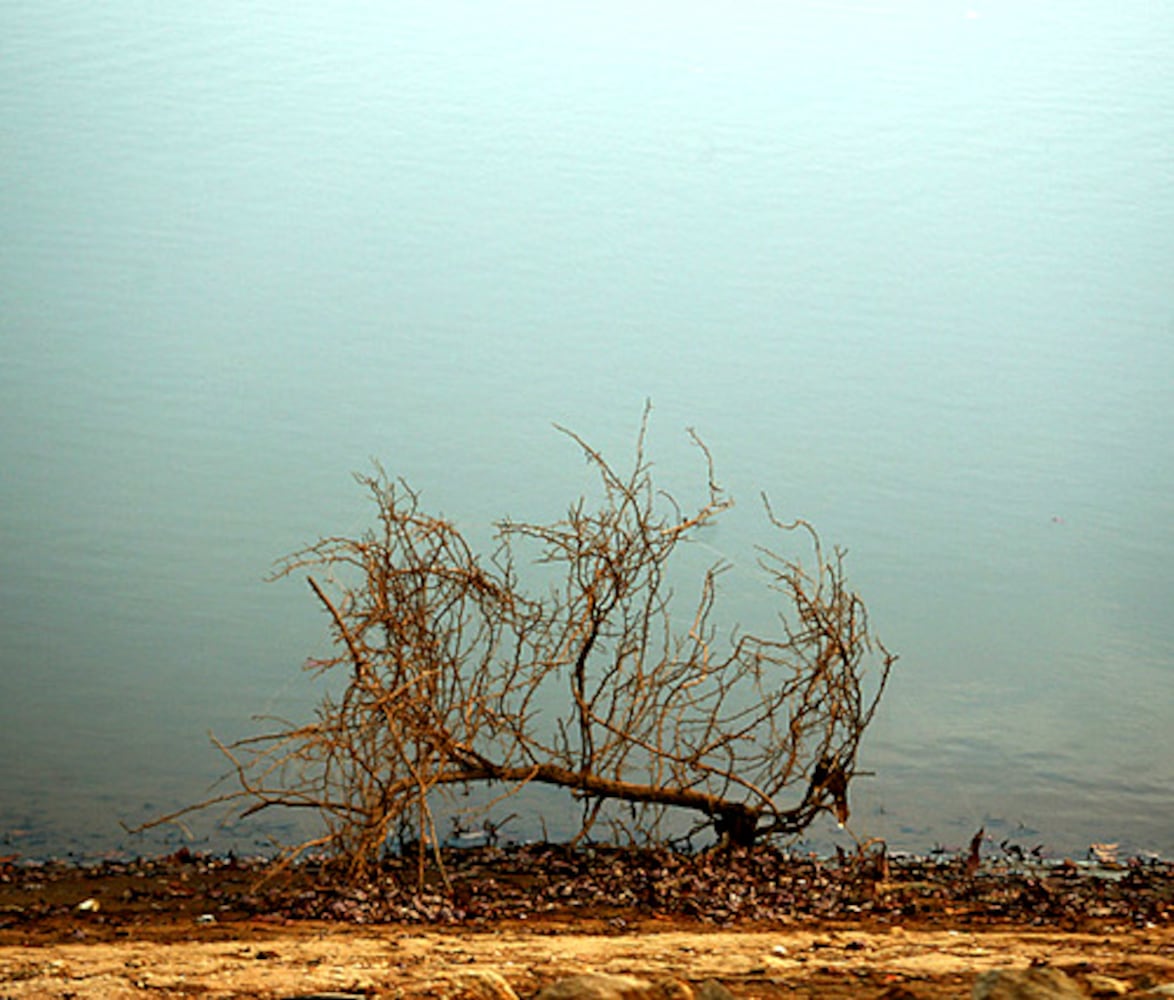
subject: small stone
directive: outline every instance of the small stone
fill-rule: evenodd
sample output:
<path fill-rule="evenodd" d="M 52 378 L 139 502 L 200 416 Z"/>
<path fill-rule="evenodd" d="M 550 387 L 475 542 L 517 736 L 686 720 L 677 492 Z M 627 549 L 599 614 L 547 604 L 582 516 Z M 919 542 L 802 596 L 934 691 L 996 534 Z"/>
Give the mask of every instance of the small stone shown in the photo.
<path fill-rule="evenodd" d="M 695 1000 L 735 1000 L 734 996 L 725 986 L 713 979 L 708 979 L 699 984 L 694 990 Z"/>
<path fill-rule="evenodd" d="M 1107 997 L 1122 996 L 1131 991 L 1131 984 L 1115 978 L 1090 972 L 1083 977 L 1089 992 L 1093 997 Z"/>
<path fill-rule="evenodd" d="M 1089 849 L 1089 853 L 1092 858 L 1102 865 L 1115 866 L 1118 862 L 1118 855 L 1119 843 L 1091 843 Z"/>
<path fill-rule="evenodd" d="M 331 992 L 319 992 L 308 994 L 299 994 L 282 998 L 282 1000 L 368 1000 L 366 994 Z"/>
<path fill-rule="evenodd" d="M 517 994 L 501 974 L 493 969 L 474 969 L 463 973 L 455 979 L 459 990 L 458 996 L 470 1000 L 518 1000 Z"/>
<path fill-rule="evenodd" d="M 76 906 L 77 911 L 82 912 L 96 912 L 100 909 L 100 905 L 99 901 L 93 898 L 88 898 Z"/>
<path fill-rule="evenodd" d="M 892 985 L 881 995 L 880 1000 L 919 1000 L 918 995 L 903 985 Z"/>
<path fill-rule="evenodd" d="M 299 994 L 282 998 L 282 1000 L 369 1000 L 366 994 L 331 992 L 319 992 L 308 994 Z"/>
<path fill-rule="evenodd" d="M 596 973 L 589 973 L 563 979 L 545 987 L 536 994 L 535 1000 L 649 1000 L 664 995 L 655 983 L 633 976 Z"/>
<path fill-rule="evenodd" d="M 1086 1000 L 1086 995 L 1073 980 L 1058 970 L 1044 966 L 1023 969 L 1003 969 L 984 973 L 977 978 L 972 991 L 973 1000 Z"/>
<path fill-rule="evenodd" d="M 1174 997 L 1174 983 L 1165 983 L 1151 988 L 1146 991 L 1146 995 L 1162 997 Z"/>

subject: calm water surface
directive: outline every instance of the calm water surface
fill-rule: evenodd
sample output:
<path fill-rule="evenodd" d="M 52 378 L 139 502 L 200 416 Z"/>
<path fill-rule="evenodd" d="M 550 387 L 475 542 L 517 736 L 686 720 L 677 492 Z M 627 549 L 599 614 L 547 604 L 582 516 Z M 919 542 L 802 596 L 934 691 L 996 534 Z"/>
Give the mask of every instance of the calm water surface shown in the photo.
<path fill-rule="evenodd" d="M 555 518 L 584 483 L 581 460 L 549 424 L 568 423 L 617 459 L 629 449 L 645 397 L 655 401 L 652 448 L 666 482 L 688 493 L 699 470 L 682 428 L 699 427 L 741 507 L 707 542 L 741 568 L 725 596 L 739 621 L 763 613 L 752 590 L 757 491 L 851 549 L 849 568 L 884 640 L 902 656 L 857 781 L 853 830 L 914 851 L 965 840 L 974 829 L 1071 853 L 1098 839 L 1174 854 L 1174 152 L 1174 10 L 1152 3 L 883 0 L 848 3 L 572 3 L 92 4 L 16 0 L 0 8 L 0 812 L 4 849 L 35 855 L 145 849 L 118 826 L 203 795 L 222 767 L 205 734 L 243 735 L 253 713 L 307 714 L 313 691 L 298 666 L 323 647 L 326 623 L 299 582 L 263 583 L 273 559 L 324 533 L 361 530 L 370 514 L 349 476 L 376 458 L 423 490 L 425 501 L 483 539 L 496 516 Z M 201 830 L 217 846 L 267 832 Z"/>

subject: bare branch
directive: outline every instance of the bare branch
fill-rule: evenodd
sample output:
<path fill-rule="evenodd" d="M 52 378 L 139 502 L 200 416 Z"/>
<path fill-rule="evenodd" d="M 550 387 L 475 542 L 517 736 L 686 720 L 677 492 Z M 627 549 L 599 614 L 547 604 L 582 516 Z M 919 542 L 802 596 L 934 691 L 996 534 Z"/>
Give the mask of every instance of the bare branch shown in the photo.
<path fill-rule="evenodd" d="M 318 567 L 308 584 L 328 614 L 337 655 L 314 663 L 321 672 L 347 661 L 353 666 L 337 700 L 324 696 L 313 721 L 222 745 L 239 789 L 153 821 L 172 822 L 198 807 L 240 801 L 245 815 L 274 807 L 314 810 L 326 831 L 288 850 L 286 858 L 318 848 L 339 854 L 357 876 L 376 864 L 398 831 L 412 830 L 422 878 L 426 850 L 440 860 L 434 810 L 438 794 L 455 786 L 493 785 L 495 804 L 536 783 L 562 788 L 584 802 L 580 838 L 600 819 L 631 837 L 656 838 L 666 809 L 691 810 L 721 838 L 741 844 L 802 831 L 824 809 L 845 820 L 858 745 L 885 688 L 895 658 L 872 636 L 864 604 L 845 584 L 841 549 L 826 557 L 816 530 L 806 520 L 781 521 L 763 495 L 767 526 L 807 543 L 807 563 L 760 547 L 759 565 L 780 608 L 776 634 L 719 632 L 716 622 L 722 562 L 706 570 L 692 610 L 680 615 L 673 586 L 674 552 L 734 504 L 718 484 L 710 450 L 692 428 L 687 432 L 705 462 L 705 498 L 691 510 L 654 485 L 645 449 L 651 410 L 645 406 L 630 470 L 620 472 L 583 438 L 562 426 L 599 479 L 597 506 L 581 497 L 554 523 L 499 522 L 497 551 L 482 563 L 453 523 L 423 513 L 417 492 L 382 473 L 357 477 L 377 505 L 377 525 L 359 538 L 328 537 L 286 558 L 273 575 Z M 548 589 L 537 597 L 524 590 L 514 566 L 539 566 Z M 624 804 L 623 816 L 604 810 L 608 803 Z"/>

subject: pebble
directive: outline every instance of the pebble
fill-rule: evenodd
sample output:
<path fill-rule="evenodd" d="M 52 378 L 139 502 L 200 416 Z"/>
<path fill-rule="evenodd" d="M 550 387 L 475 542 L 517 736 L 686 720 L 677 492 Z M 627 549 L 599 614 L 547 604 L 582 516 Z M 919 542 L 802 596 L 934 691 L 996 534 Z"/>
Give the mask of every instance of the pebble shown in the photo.
<path fill-rule="evenodd" d="M 977 978 L 972 991 L 973 1000 L 1086 1000 L 1087 995 L 1076 982 L 1059 970 L 1043 966 L 1024 969 L 1004 969 L 983 973 Z"/>
<path fill-rule="evenodd" d="M 368 994 L 362 994 L 331 992 L 319 992 L 310 994 L 301 994 L 284 997 L 280 1000 L 368 1000 Z"/>
<path fill-rule="evenodd" d="M 695 988 L 694 993 L 696 1000 L 735 1000 L 734 995 L 720 983 L 711 979 L 703 982 Z"/>
<path fill-rule="evenodd" d="M 1089 973 L 1083 977 L 1090 994 L 1094 997 L 1109 997 L 1122 996 L 1130 992 L 1132 988 L 1130 984 L 1119 979 L 1099 974 Z"/>
<path fill-rule="evenodd" d="M 693 991 L 686 985 L 674 980 L 655 982 L 634 976 L 597 973 L 590 973 L 566 978 L 545 987 L 536 994 L 535 1000 L 694 1000 Z M 708 1000 L 720 1000 L 711 996 Z"/>
<path fill-rule="evenodd" d="M 491 969 L 477 969 L 462 974 L 455 980 L 459 990 L 454 996 L 470 1000 L 518 1000 L 517 994 L 501 974 Z"/>

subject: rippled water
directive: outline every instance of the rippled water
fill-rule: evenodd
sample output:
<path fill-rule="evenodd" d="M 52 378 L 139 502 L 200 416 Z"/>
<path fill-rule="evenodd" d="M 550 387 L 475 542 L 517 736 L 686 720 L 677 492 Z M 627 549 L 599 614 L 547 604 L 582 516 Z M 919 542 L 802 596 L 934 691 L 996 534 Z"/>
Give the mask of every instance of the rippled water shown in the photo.
<path fill-rule="evenodd" d="M 975 828 L 1073 853 L 1094 839 L 1174 853 L 1174 615 L 1174 404 L 1174 61 L 1174 14 L 1156 4 L 922 2 L 671 4 L 418 3 L 98 5 L 37 0 L 0 9 L 0 755 L 0 835 L 25 855 L 140 848 L 117 824 L 198 797 L 221 770 L 204 734 L 240 735 L 254 712 L 306 713 L 311 689 L 297 667 L 323 644 L 326 624 L 298 583 L 263 584 L 271 560 L 323 533 L 359 530 L 369 514 L 348 475 L 375 457 L 423 490 L 425 501 L 483 538 L 493 517 L 556 517 L 582 485 L 582 463 L 549 424 L 567 423 L 616 457 L 630 447 L 644 398 L 654 400 L 653 450 L 665 478 L 687 489 L 697 465 L 681 429 L 696 424 L 714 449 L 722 481 L 743 503 L 711 540 L 718 553 L 748 567 L 758 489 L 851 549 L 849 567 L 899 665 L 857 783 L 853 830 L 917 850 L 965 839 Z M 730 595 L 739 617 L 757 610 L 736 585 Z"/>

